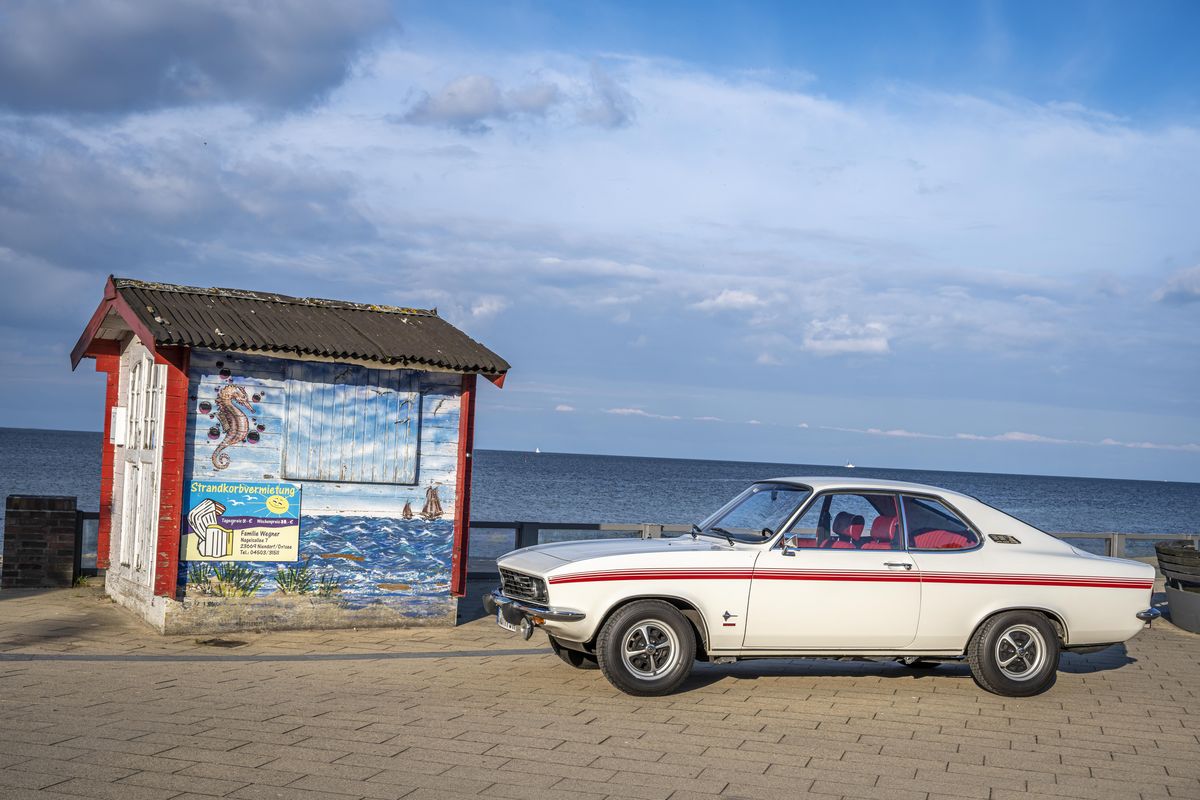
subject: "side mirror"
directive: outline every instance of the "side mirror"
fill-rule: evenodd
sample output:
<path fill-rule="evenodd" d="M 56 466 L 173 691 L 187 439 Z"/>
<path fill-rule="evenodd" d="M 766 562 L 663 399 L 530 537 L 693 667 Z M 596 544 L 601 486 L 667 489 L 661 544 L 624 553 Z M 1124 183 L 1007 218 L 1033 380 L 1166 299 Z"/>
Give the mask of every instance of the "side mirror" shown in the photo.
<path fill-rule="evenodd" d="M 781 555 L 787 557 L 794 557 L 796 553 L 791 544 L 791 537 L 785 535 L 782 540 L 782 546 Z"/>

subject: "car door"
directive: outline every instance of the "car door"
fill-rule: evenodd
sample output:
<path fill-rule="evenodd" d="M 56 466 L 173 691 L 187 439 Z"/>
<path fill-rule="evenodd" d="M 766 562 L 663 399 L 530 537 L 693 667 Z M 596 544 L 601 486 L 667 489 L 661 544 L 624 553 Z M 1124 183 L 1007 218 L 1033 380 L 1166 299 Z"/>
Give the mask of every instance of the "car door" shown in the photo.
<path fill-rule="evenodd" d="M 974 527 L 942 498 L 904 494 L 901 499 L 902 517 L 905 524 L 908 550 L 923 575 L 922 594 L 923 603 L 916 647 L 932 650 L 954 649 L 964 647 L 975 622 L 1002 597 L 1012 600 L 1027 596 L 1021 584 L 1005 584 L 1003 573 L 1015 571 L 1001 559 L 989 558 L 982 537 Z"/>
<path fill-rule="evenodd" d="M 903 648 L 914 640 L 920 615 L 921 587 L 919 568 L 905 549 L 896 496 L 891 494 L 838 492 L 818 496 L 775 546 L 760 553 L 753 569 L 743 644 L 745 649 L 841 651 Z"/>

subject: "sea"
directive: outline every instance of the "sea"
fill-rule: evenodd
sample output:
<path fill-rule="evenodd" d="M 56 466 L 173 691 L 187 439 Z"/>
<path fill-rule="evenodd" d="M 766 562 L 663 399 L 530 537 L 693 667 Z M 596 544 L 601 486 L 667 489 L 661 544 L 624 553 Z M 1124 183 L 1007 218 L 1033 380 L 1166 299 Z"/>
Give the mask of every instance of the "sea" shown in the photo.
<path fill-rule="evenodd" d="M 902 480 L 935 485 L 967 493 L 1042 529 L 1053 532 L 1200 533 L 1200 483 L 880 468 L 758 462 L 739 460 L 706 460 L 485 450 L 475 452 L 472 503 L 472 520 L 601 523 L 638 523 L 685 524 L 701 520 L 754 480 L 791 475 L 845 475 Z M 82 511 L 98 510 L 101 434 L 90 432 L 0 428 L 0 499 L 11 494 L 74 495 Z M 1131 555 L 1152 553 L 1151 543 L 1131 545 Z M 1079 546 L 1096 551 L 1102 544 L 1080 541 Z M 486 549 L 493 550 L 501 543 L 495 540 Z"/>

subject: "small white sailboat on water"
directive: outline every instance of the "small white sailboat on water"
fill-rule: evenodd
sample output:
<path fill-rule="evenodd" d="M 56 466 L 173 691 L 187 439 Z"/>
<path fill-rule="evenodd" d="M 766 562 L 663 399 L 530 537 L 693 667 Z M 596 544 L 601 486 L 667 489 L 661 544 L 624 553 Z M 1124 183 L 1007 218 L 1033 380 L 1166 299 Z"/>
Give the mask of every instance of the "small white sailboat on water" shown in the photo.
<path fill-rule="evenodd" d="M 848 459 L 844 466 L 844 468 L 849 469 L 854 469 L 855 465 L 849 460 Z"/>
<path fill-rule="evenodd" d="M 541 454 L 540 447 L 535 447 L 534 453 L 537 454 Z"/>

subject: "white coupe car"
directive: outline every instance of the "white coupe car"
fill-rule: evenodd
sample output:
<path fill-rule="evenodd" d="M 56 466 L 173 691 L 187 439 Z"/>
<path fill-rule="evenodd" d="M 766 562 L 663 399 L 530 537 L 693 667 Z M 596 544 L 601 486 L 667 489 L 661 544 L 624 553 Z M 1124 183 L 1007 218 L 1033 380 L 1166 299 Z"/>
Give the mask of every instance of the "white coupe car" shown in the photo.
<path fill-rule="evenodd" d="M 1128 640 L 1159 613 L 1149 605 L 1156 570 L 1145 563 L 1097 556 L 1077 549 L 972 497 L 930 486 L 882 480 L 798 477 L 756 482 L 705 521 L 680 538 L 592 540 L 546 544 L 510 552 L 497 561 L 503 584 L 484 599 L 502 627 L 530 635 L 536 627 L 545 631 L 556 654 L 574 667 L 598 666 L 614 687 L 636 696 L 670 693 L 688 676 L 694 659 L 718 663 L 765 657 L 863 657 L 898 661 L 912 668 L 934 668 L 942 661 L 966 658 L 976 682 L 989 692 L 1024 697 L 1044 691 L 1054 682 L 1060 651 L 1092 651 Z"/>

